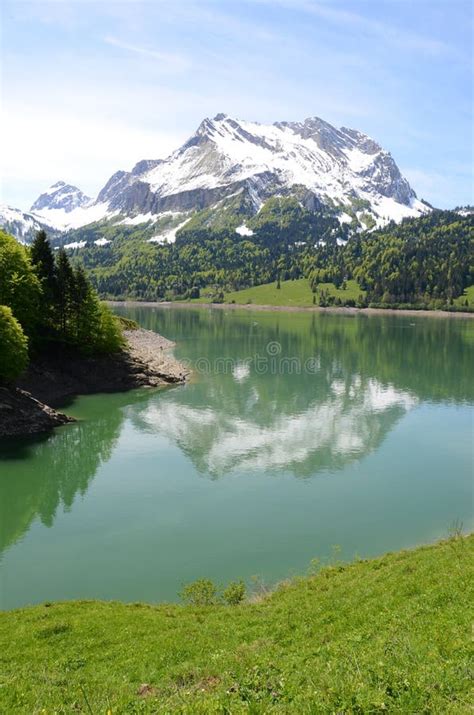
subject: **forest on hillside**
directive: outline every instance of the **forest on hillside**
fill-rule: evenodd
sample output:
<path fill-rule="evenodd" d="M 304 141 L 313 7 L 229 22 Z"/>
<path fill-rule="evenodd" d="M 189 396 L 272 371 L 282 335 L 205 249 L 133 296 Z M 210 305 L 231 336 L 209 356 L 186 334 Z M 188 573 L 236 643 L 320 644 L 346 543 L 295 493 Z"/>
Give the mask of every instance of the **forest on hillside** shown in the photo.
<path fill-rule="evenodd" d="M 351 278 L 357 280 L 362 292 L 358 300 L 347 299 L 358 305 L 413 305 L 430 308 L 448 308 L 474 281 L 473 251 L 474 217 L 451 211 L 434 211 L 420 218 L 406 219 L 399 224 L 391 223 L 383 229 L 351 233 L 348 224 L 341 225 L 332 212 L 310 212 L 294 198 L 271 198 L 255 216 L 246 219 L 237 213 L 229 212 L 214 220 L 209 210 L 197 213 L 177 234 L 175 243 L 161 245 L 149 241 L 151 230 L 120 226 L 96 227 L 76 231 L 73 237 L 77 240 L 104 237 L 111 241 L 105 246 L 88 245 L 73 252 L 73 261 L 84 266 L 95 288 L 103 297 L 130 298 L 149 300 L 196 298 L 205 288 L 216 301 L 222 300 L 225 292 L 276 281 L 307 277 L 316 295 L 318 285 L 330 282 L 338 287 Z M 235 229 L 244 219 L 250 235 L 240 235 Z M 317 302 L 326 303 L 331 299 L 318 291 Z"/>

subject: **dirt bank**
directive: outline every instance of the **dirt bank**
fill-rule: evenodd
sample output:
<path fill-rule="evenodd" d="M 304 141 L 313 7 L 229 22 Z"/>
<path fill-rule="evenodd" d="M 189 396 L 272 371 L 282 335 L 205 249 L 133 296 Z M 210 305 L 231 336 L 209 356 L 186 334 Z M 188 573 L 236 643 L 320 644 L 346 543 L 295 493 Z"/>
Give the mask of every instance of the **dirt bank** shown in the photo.
<path fill-rule="evenodd" d="M 69 350 L 57 349 L 33 361 L 26 372 L 14 386 L 0 388 L 0 438 L 37 434 L 74 420 L 55 410 L 49 406 L 59 407 L 66 404 L 77 395 L 107 392 L 120 392 L 146 386 L 155 387 L 184 382 L 188 376 L 187 370 L 166 351 L 173 346 L 172 342 L 152 331 L 140 329 L 123 332 L 128 345 L 120 352 L 113 355 L 97 357 L 82 357 Z"/>
<path fill-rule="evenodd" d="M 0 387 L 0 438 L 6 438 L 33 435 L 48 431 L 58 426 L 75 420 L 49 407 L 36 399 L 29 393 L 17 388 Z"/>

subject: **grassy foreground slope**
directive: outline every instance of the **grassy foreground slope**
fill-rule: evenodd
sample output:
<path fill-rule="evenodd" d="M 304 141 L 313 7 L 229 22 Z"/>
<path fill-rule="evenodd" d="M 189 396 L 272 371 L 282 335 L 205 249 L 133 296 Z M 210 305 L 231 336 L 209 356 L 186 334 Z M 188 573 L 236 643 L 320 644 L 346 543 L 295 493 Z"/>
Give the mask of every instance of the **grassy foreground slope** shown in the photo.
<path fill-rule="evenodd" d="M 374 560 L 326 568 L 315 575 L 288 583 L 266 598 L 238 606 L 214 606 L 202 607 L 85 602 L 43 605 L 0 615 L 0 711 L 7 713 L 247 713 L 382 713 L 468 713 L 469 702 L 474 536 L 453 538 L 433 546 L 386 555 Z"/>

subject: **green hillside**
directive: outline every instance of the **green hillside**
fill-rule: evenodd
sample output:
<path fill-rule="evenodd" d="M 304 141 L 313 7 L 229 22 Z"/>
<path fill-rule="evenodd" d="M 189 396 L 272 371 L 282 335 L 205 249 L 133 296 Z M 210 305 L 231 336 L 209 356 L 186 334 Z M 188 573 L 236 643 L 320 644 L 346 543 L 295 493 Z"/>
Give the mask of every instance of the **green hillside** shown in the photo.
<path fill-rule="evenodd" d="M 469 680 L 472 651 L 471 629 L 474 574 L 474 537 L 457 536 L 436 545 L 387 555 L 377 559 L 327 567 L 313 575 L 284 584 L 272 594 L 238 606 L 190 606 L 79 602 L 43 605 L 2 614 L 0 621 L 0 711 L 6 713 L 319 713 L 468 713 L 470 705 Z"/>
<path fill-rule="evenodd" d="M 234 302 L 238 304 L 247 304 L 283 306 L 289 306 L 308 307 L 313 305 L 313 294 L 308 280 L 303 278 L 293 280 L 281 281 L 279 289 L 275 282 L 225 294 L 225 302 Z M 356 301 L 363 292 L 355 280 L 348 280 L 345 289 L 338 289 L 331 283 L 325 283 L 319 284 L 316 294 L 316 303 L 319 303 L 319 297 L 324 290 L 330 295 L 338 298 L 343 302 L 348 299 Z"/>
<path fill-rule="evenodd" d="M 197 212 L 183 224 L 183 215 L 140 226 L 127 226 L 119 223 L 96 224 L 69 232 L 64 238 L 64 242 L 85 242 L 87 246 L 73 250 L 73 261 L 82 264 L 100 295 L 109 298 L 130 298 L 148 300 L 184 300 L 200 298 L 212 293 L 214 301 L 222 301 L 227 293 L 233 301 L 248 300 L 240 291 L 274 283 L 305 278 L 318 293 L 325 292 L 317 302 L 323 306 L 344 303 L 393 308 L 459 309 L 463 293 L 473 283 L 472 249 L 474 233 L 474 218 L 451 211 L 438 211 L 380 229 L 353 233 L 350 238 L 348 224 L 340 224 L 333 211 L 310 212 L 294 197 L 274 198 L 268 200 L 256 215 L 250 217 L 240 205 L 213 212 L 209 209 Z M 304 291 L 295 296 L 290 303 L 280 303 L 281 298 L 275 295 L 272 304 L 312 305 L 313 296 Z M 179 227 L 174 242 L 162 244 L 156 239 Z M 242 236 L 235 230 L 243 221 L 251 233 Z M 346 290 L 335 295 L 333 285 L 341 289 L 346 284 Z M 106 244 L 97 244 L 98 238 L 106 238 Z M 361 288 L 351 292 L 356 283 Z"/>

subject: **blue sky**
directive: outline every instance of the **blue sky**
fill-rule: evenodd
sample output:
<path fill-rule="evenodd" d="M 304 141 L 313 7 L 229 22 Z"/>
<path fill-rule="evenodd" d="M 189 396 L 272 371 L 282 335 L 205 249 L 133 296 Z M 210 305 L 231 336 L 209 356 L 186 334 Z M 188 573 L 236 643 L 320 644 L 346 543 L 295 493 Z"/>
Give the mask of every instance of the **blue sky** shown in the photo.
<path fill-rule="evenodd" d="M 129 168 L 139 159 L 164 157 L 195 131 L 201 119 L 222 112 L 245 119 L 269 122 L 319 116 L 336 125 L 357 128 L 375 138 L 391 153 L 420 196 L 444 208 L 473 202 L 472 163 L 472 3 L 466 0 L 157 0 L 77 1 L 3 0 L 2 7 L 2 201 L 26 210 L 41 191 L 59 178 L 72 183 L 94 196 L 114 171 Z"/>

